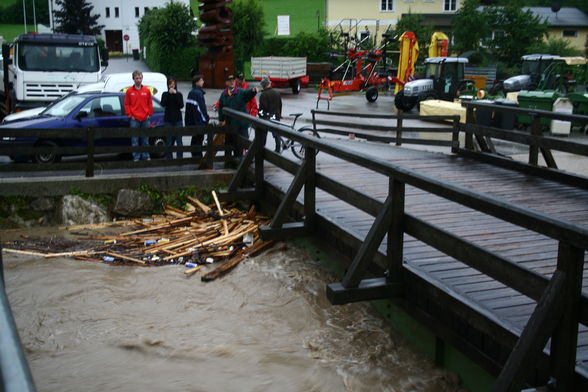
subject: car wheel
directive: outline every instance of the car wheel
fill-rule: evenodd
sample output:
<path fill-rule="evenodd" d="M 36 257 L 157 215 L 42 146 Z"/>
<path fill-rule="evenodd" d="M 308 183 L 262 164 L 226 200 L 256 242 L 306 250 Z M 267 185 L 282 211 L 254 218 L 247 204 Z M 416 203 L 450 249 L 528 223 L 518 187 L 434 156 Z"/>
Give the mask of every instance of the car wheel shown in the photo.
<path fill-rule="evenodd" d="M 41 164 L 48 164 L 60 162 L 62 157 L 54 152 L 49 152 L 47 153 L 38 153 L 33 156 L 33 162 Z M 34 145 L 37 147 L 51 147 L 55 148 L 60 146 L 56 142 L 49 140 L 41 140 Z"/>
<path fill-rule="evenodd" d="M 378 96 L 378 91 L 377 87 L 373 86 L 369 88 L 368 88 L 365 95 L 368 102 L 374 102 L 377 100 Z"/>
<path fill-rule="evenodd" d="M 299 94 L 299 93 L 301 90 L 301 84 L 300 79 L 294 79 L 290 81 L 292 92 L 294 94 Z"/>
<path fill-rule="evenodd" d="M 161 136 L 155 136 L 157 137 L 152 137 L 148 140 L 151 146 L 160 147 L 164 147 L 166 146 L 166 142 L 165 137 Z M 166 154 L 163 152 L 153 152 L 149 154 L 152 159 L 160 158 L 163 158 Z"/>
<path fill-rule="evenodd" d="M 404 90 L 401 90 L 396 94 L 395 99 L 395 105 L 397 109 L 402 111 L 405 112 L 410 112 L 414 107 L 416 103 L 411 99 L 407 97 L 405 97 L 404 92 Z"/>

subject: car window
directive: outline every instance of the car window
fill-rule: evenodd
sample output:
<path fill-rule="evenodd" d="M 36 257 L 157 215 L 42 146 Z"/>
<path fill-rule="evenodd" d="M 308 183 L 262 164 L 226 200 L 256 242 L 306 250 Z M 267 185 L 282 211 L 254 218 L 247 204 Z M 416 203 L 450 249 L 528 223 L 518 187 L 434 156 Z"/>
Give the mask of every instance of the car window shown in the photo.
<path fill-rule="evenodd" d="M 153 99 L 153 112 L 156 113 L 163 113 L 165 110 L 163 106 L 161 106 L 161 105 L 157 100 Z"/>
<path fill-rule="evenodd" d="M 87 102 L 79 111 L 87 113 L 87 117 L 91 118 L 113 116 L 117 116 L 122 115 L 122 108 L 120 102 L 119 96 L 108 96 L 104 97 L 97 97 Z"/>
<path fill-rule="evenodd" d="M 52 116 L 59 117 L 64 117 L 68 115 L 74 108 L 83 102 L 86 97 L 84 96 L 72 95 L 57 102 L 53 105 L 47 108 L 42 114 Z"/>

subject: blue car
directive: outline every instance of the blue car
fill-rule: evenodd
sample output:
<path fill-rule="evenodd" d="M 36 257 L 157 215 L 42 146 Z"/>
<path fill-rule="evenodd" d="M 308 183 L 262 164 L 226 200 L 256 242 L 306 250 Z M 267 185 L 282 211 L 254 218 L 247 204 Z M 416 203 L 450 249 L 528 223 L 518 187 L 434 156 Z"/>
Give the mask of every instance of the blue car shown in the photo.
<path fill-rule="evenodd" d="M 48 129 L 56 129 L 63 128 L 73 129 L 77 128 L 84 129 L 89 127 L 102 128 L 109 128 L 130 127 L 130 121 L 124 112 L 124 93 L 104 93 L 72 93 L 54 102 L 38 115 L 33 118 L 8 123 L 0 125 L 0 129 L 15 128 Z M 86 146 L 86 141 L 83 136 L 79 139 L 23 138 L 3 137 L 0 144 L 4 146 Z M 52 153 L 45 153 L 32 156 L 9 156 L 13 161 L 25 161 L 32 160 L 38 163 L 51 163 L 60 161 L 62 156 Z M 151 127 L 161 126 L 164 121 L 164 109 L 156 98 L 153 98 L 153 107 L 154 113 L 151 119 Z M 95 146 L 130 145 L 130 139 L 111 139 L 96 139 Z M 159 145 L 164 144 L 164 137 L 150 138 L 151 145 Z"/>

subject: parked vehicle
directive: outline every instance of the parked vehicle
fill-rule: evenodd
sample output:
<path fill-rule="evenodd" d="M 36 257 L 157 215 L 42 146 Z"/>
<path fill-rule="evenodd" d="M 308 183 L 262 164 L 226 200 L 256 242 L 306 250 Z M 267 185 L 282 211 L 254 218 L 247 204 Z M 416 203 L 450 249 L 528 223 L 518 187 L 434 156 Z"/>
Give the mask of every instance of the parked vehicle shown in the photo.
<path fill-rule="evenodd" d="M 309 77 L 307 74 L 307 61 L 306 57 L 282 57 L 271 56 L 267 57 L 251 57 L 251 72 L 253 79 L 259 81 L 263 78 L 269 78 L 274 86 L 279 87 L 285 87 L 290 86 L 293 94 L 298 94 L 303 86 L 307 87 L 309 83 Z"/>
<path fill-rule="evenodd" d="M 546 54 L 533 54 L 529 55 L 525 55 L 521 57 L 522 66 L 521 67 L 521 75 L 517 75 L 506 79 L 502 82 L 502 86 L 498 85 L 494 87 L 490 93 L 494 95 L 502 88 L 505 93 L 526 90 L 534 90 L 537 86 L 541 78 L 545 71 L 553 62 L 558 56 Z"/>
<path fill-rule="evenodd" d="M 79 93 L 88 92 L 125 92 L 127 88 L 132 85 L 131 73 L 114 73 L 103 76 L 100 82 L 88 84 L 80 87 L 75 91 Z M 153 72 L 143 72 L 143 84 L 150 89 L 153 96 L 161 101 L 162 92 L 167 91 L 167 77 L 161 73 Z M 4 123 L 26 119 L 35 117 L 43 111 L 48 106 L 41 106 L 36 108 L 25 110 L 7 115 L 2 121 Z"/>
<path fill-rule="evenodd" d="M 9 123 L 0 125 L 0 129 L 15 128 L 48 129 L 86 129 L 90 127 L 103 128 L 130 127 L 130 121 L 124 112 L 124 93 L 72 93 L 48 107 L 34 118 Z M 19 137 L 4 137 L 0 142 L 2 146 L 86 146 L 86 140 L 82 137 L 74 139 L 62 139 L 37 137 L 33 138 Z M 32 160 L 38 163 L 51 163 L 60 161 L 62 156 L 51 153 L 45 153 L 32 156 L 9 156 L 14 161 L 25 161 Z M 157 98 L 153 98 L 154 113 L 151 119 L 151 127 L 157 127 L 163 125 L 164 109 Z M 130 139 L 109 138 L 95 140 L 95 146 L 130 145 Z M 150 140 L 151 145 L 162 145 L 166 143 L 164 137 L 157 137 Z"/>
<path fill-rule="evenodd" d="M 0 98 L 5 102 L 5 114 L 38 106 L 44 106 L 48 103 L 78 88 L 83 85 L 100 81 L 103 72 L 107 64 L 107 52 L 99 48 L 96 38 L 92 36 L 63 34 L 29 34 L 21 34 L 13 43 L 2 45 L 2 53 L 4 60 L 4 88 Z"/>
<path fill-rule="evenodd" d="M 411 81 L 404 85 L 404 89 L 398 92 L 395 97 L 395 105 L 399 110 L 406 111 L 410 111 L 422 101 L 429 99 L 435 99 L 452 101 L 461 94 L 468 92 L 474 89 L 474 84 L 472 80 L 464 79 L 465 75 L 465 66 L 468 62 L 468 58 L 458 57 L 435 57 L 425 59 L 424 63 L 426 68 L 425 78 Z"/>

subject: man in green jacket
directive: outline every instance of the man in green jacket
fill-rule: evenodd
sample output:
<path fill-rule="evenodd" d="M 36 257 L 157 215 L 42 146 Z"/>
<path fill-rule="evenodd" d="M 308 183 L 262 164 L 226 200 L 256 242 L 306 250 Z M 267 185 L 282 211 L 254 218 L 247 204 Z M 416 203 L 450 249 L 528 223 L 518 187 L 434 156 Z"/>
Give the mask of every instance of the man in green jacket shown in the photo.
<path fill-rule="evenodd" d="M 221 126 L 227 125 L 231 125 L 239 136 L 248 138 L 248 132 L 249 124 L 245 121 L 235 119 L 224 115 L 223 108 L 228 108 L 247 113 L 246 105 L 257 93 L 257 88 L 248 89 L 246 90 L 236 87 L 235 79 L 233 75 L 229 75 L 226 80 L 226 84 L 227 88 L 222 92 L 219 101 L 218 111 L 219 115 L 219 121 Z M 237 136 L 233 134 L 227 134 L 225 143 L 233 148 L 234 156 L 238 158 L 242 157 L 242 150 L 237 143 Z"/>

